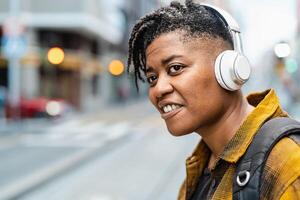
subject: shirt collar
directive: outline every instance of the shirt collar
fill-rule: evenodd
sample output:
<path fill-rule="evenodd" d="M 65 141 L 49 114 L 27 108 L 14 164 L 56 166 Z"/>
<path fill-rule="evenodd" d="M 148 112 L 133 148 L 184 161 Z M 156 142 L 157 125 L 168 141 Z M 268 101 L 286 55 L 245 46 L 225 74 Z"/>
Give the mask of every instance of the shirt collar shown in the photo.
<path fill-rule="evenodd" d="M 260 93 L 255 93 L 248 95 L 247 99 L 250 104 L 256 108 L 248 115 L 246 119 L 240 127 L 234 137 L 230 141 L 225 148 L 223 152 L 219 157 L 227 162 L 236 163 L 239 159 L 245 152 L 250 144 L 254 136 L 261 126 L 269 119 L 274 117 L 283 116 L 287 116 L 287 114 L 281 109 L 278 97 L 276 95 L 274 89 L 270 89 Z"/>

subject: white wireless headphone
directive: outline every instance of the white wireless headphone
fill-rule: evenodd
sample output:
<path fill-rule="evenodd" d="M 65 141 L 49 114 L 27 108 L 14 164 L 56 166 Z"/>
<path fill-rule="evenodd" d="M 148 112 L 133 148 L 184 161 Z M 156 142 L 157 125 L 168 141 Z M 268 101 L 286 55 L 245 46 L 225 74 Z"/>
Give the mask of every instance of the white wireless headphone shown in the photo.
<path fill-rule="evenodd" d="M 251 72 L 251 67 L 249 62 L 245 55 L 243 54 L 242 45 L 240 34 L 240 29 L 238 24 L 236 21 L 229 13 L 222 9 L 208 4 L 201 4 L 206 8 L 210 10 L 218 16 L 225 24 L 228 28 L 231 34 L 234 46 L 234 50 L 228 50 L 224 51 L 218 55 L 215 61 L 215 75 L 216 79 L 222 88 L 230 91 L 234 91 L 240 89 L 245 82 L 249 79 Z"/>

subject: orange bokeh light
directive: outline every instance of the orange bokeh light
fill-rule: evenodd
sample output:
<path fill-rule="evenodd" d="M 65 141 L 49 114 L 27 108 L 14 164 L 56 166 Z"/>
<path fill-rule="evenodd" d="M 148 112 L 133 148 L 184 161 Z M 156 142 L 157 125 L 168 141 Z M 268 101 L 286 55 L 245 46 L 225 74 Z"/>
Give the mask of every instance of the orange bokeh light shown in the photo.
<path fill-rule="evenodd" d="M 48 61 L 52 64 L 53 64 L 57 65 L 62 63 L 64 59 L 65 55 L 64 51 L 62 51 L 64 50 L 58 47 L 54 47 L 50 49 L 49 50 L 47 54 Z"/>
<path fill-rule="evenodd" d="M 124 71 L 124 64 L 119 60 L 113 60 L 109 65 L 109 72 L 113 75 L 117 76 L 121 75 Z"/>

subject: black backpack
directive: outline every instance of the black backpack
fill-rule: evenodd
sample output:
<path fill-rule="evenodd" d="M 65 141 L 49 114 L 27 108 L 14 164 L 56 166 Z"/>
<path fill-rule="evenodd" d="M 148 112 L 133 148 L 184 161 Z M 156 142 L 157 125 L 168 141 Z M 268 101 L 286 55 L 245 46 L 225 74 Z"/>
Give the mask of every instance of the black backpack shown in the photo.
<path fill-rule="evenodd" d="M 289 137 L 295 140 L 300 141 L 300 122 L 289 118 L 283 117 L 278 117 L 280 118 L 275 118 L 268 121 L 263 125 L 254 137 L 252 143 L 251 143 L 243 157 L 238 161 L 233 183 L 233 200 L 258 200 L 260 196 L 260 183 L 261 177 L 265 163 L 272 149 L 277 142 L 284 137 Z"/>

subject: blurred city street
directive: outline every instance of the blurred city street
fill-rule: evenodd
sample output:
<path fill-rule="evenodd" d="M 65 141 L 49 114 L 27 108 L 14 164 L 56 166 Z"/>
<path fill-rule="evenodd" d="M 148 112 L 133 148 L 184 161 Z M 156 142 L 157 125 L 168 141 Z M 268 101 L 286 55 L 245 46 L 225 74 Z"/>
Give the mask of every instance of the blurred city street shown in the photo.
<path fill-rule="evenodd" d="M 156 200 L 175 199 L 179 187 L 185 175 L 185 159 L 190 153 L 200 138 L 196 135 L 183 138 L 173 138 L 167 131 L 161 118 L 147 102 L 139 101 L 133 104 L 121 106 L 117 108 L 107 110 L 102 113 L 80 116 L 60 122 L 48 124 L 44 122 L 43 127 L 36 127 L 40 130 L 30 128 L 17 130 L 0 136 L 0 158 L 1 162 L 0 173 L 0 199 L 16 199 L 37 200 L 41 199 L 74 200 L 79 199 L 95 200 L 158 199 Z"/>
<path fill-rule="evenodd" d="M 128 42 L 132 28 L 140 17 L 159 7 L 169 5 L 170 0 L 7 0 L 0 2 L 0 192 L 0 200 L 175 200 L 180 186 L 185 176 L 185 160 L 191 153 L 201 138 L 195 134 L 177 138 L 170 135 L 160 115 L 148 101 L 148 84 L 139 84 L 139 92 L 135 86 L 134 71 L 130 70 L 126 72 L 128 53 Z M 236 18 L 241 29 L 244 52 L 251 64 L 252 76 L 242 89 L 245 95 L 252 92 L 274 88 L 283 108 L 293 117 L 300 120 L 300 0 L 261 1 L 227 0 L 194 0 L 216 5 L 226 10 Z"/>

